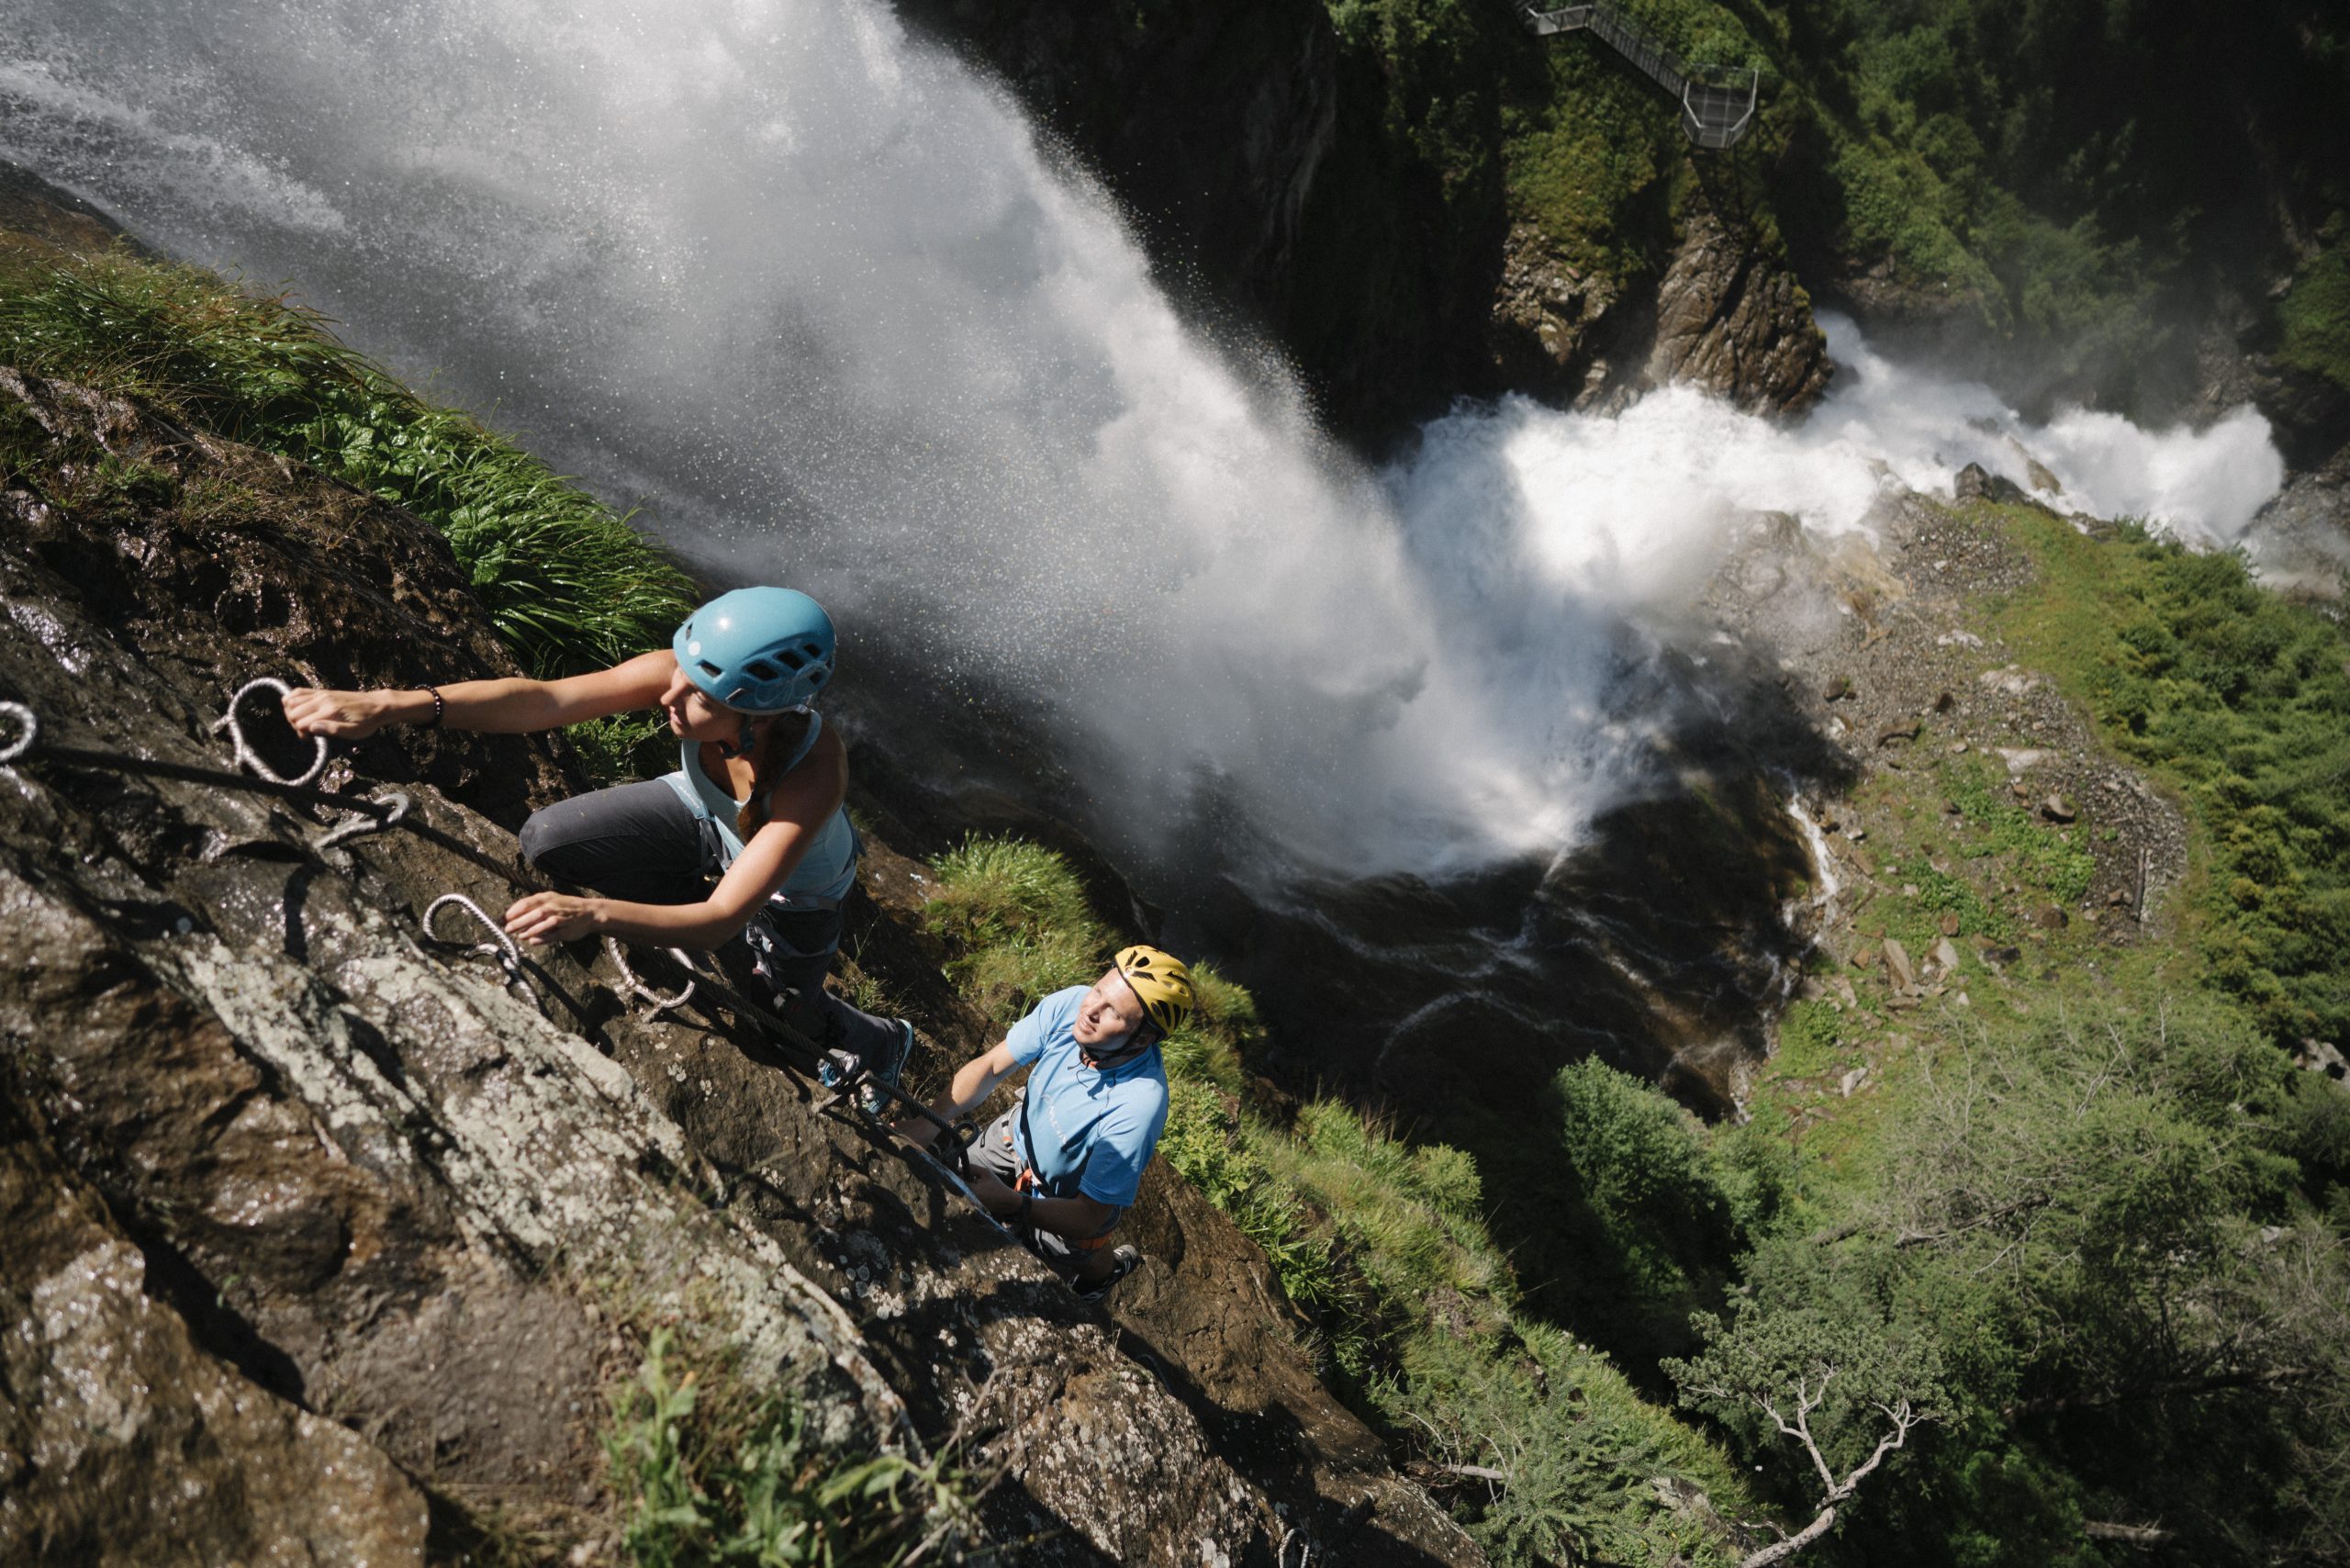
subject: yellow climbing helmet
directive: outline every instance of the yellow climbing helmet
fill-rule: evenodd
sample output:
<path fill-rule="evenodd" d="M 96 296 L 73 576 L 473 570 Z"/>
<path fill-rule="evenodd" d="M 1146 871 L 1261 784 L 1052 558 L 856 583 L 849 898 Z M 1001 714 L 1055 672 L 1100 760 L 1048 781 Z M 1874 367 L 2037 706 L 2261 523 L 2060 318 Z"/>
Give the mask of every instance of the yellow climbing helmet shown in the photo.
<path fill-rule="evenodd" d="M 1162 1035 L 1174 1033 L 1187 1022 L 1195 1007 L 1195 991 L 1187 967 L 1169 954 L 1149 946 L 1135 945 L 1116 954 L 1113 965 L 1141 1002 L 1147 1017 Z"/>

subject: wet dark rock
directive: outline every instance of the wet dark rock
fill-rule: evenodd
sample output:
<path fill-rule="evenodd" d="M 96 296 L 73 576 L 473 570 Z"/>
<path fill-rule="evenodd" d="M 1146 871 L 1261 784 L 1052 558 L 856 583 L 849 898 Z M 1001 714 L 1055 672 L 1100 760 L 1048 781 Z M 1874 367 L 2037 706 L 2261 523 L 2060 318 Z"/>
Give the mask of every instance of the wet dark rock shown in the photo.
<path fill-rule="evenodd" d="M 1656 384 L 1684 383 L 1700 386 L 1751 410 L 1794 413 L 1807 409 L 1825 392 L 1832 374 L 1824 335 L 1813 319 L 1810 299 L 1785 259 L 1704 210 L 1692 215 L 1657 292 L 1655 342 L 1648 364 L 1648 378 Z"/>
<path fill-rule="evenodd" d="M 1500 386 L 1584 410 L 1615 411 L 1642 391 L 1668 384 L 1691 384 L 1755 412 L 1793 413 L 1810 408 L 1830 384 L 1831 366 L 1807 297 L 1781 257 L 1701 207 L 1693 209 L 1653 288 L 1577 268 L 1556 250 L 1553 241 L 1532 223 L 1515 224 L 1505 245 L 1489 328 L 1490 354 Z"/>
<path fill-rule="evenodd" d="M 1219 0 L 1181 7 L 1110 6 L 1066 0 L 905 0 L 900 13 L 955 43 L 1001 77 L 1044 123 L 1086 152 L 1100 176 L 1144 222 L 1147 238 L 1180 292 L 1185 273 L 1203 270 L 1217 294 L 1268 321 L 1283 320 L 1296 280 L 1295 255 L 1305 203 L 1334 140 L 1338 89 L 1336 39 L 1318 0 Z"/>
<path fill-rule="evenodd" d="M 1582 271 L 1558 253 L 1538 226 L 1520 222 L 1511 228 L 1505 247 L 1488 328 L 1489 356 L 1499 385 L 1588 410 L 1617 406 L 1628 398 L 1644 363 L 1642 325 L 1627 321 L 1635 311 L 1617 309 L 1624 291 L 1613 277 Z"/>
<path fill-rule="evenodd" d="M 0 159 L 0 232 L 71 252 L 90 252 L 121 244 L 134 251 L 143 251 L 109 214 L 90 203 L 43 180 L 18 165 Z"/>

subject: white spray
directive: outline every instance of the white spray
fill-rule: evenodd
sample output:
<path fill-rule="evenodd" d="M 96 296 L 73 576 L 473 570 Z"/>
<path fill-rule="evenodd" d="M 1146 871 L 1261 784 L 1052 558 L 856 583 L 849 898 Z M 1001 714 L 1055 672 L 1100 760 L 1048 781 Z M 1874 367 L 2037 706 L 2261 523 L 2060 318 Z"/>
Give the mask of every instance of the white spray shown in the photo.
<path fill-rule="evenodd" d="M 1121 823 L 1176 820 L 1210 781 L 1298 857 L 1348 869 L 1444 872 L 1562 845 L 1640 778 L 1641 735 L 1608 716 L 1620 617 L 1673 600 L 1708 573 L 1723 523 L 1737 510 L 1787 509 L 1825 531 L 1855 526 L 1880 486 L 1877 457 L 1912 483 L 1941 478 L 1971 454 L 2010 473 L 2021 460 L 1965 420 L 2006 417 L 1988 395 L 1887 367 L 1846 331 L 1839 351 L 1863 372 L 1801 431 L 1748 419 L 1685 390 L 1657 394 L 1616 419 L 1568 417 L 1516 401 L 1438 420 L 1412 464 L 1367 476 L 1318 439 L 1289 382 L 1186 330 L 1109 205 L 1053 172 L 1016 108 L 955 63 L 912 42 L 878 0 L 397 0 L 367 7 L 227 0 L 176 13 L 129 0 L 0 0 L 0 151 L 99 201 L 170 251 L 298 286 L 361 346 L 509 426 L 622 505 L 644 498 L 666 536 L 744 577 L 788 581 L 824 597 L 851 631 L 917 655 L 943 681 L 1018 692 L 1055 727 Z M 2093 509 L 2165 511 L 2225 538 L 2277 481 L 2256 419 L 2161 437 L 2083 414 L 2025 440 Z"/>

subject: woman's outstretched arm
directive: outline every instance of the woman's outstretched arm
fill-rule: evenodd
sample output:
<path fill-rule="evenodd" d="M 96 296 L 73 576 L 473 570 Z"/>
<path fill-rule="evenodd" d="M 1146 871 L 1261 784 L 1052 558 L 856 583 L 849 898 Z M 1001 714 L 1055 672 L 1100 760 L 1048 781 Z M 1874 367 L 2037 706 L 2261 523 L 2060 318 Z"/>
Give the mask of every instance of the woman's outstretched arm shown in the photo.
<path fill-rule="evenodd" d="M 519 734 L 555 728 L 610 714 L 651 707 L 661 698 L 677 668 L 673 654 L 656 649 L 602 671 L 550 681 L 515 678 L 455 683 L 440 687 L 444 727 L 489 734 Z M 393 723 L 431 723 L 435 710 L 431 691 L 421 689 L 349 691 L 304 689 L 291 692 L 285 702 L 285 719 L 301 734 L 358 739 Z"/>

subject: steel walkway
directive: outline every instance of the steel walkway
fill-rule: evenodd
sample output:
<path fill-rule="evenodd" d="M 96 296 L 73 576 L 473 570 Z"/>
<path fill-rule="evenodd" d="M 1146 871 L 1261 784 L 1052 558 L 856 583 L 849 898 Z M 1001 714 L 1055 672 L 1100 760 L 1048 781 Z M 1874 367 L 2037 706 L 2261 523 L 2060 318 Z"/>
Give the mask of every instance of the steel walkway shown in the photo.
<path fill-rule="evenodd" d="M 1735 145 L 1751 127 L 1759 95 L 1759 71 L 1685 62 L 1614 5 L 1600 3 L 1572 5 L 1545 10 L 1530 0 L 1521 0 L 1519 11 L 1529 31 L 1540 37 L 1578 30 L 1591 32 L 1680 102 L 1684 132 L 1699 147 L 1718 150 Z"/>

